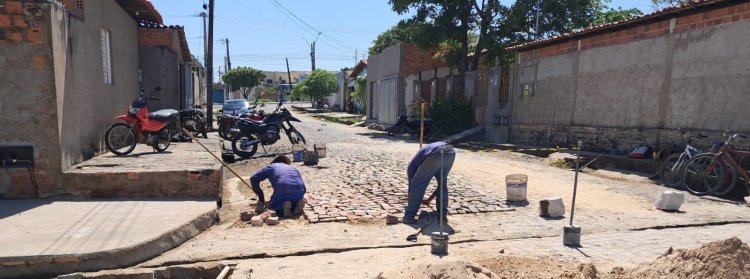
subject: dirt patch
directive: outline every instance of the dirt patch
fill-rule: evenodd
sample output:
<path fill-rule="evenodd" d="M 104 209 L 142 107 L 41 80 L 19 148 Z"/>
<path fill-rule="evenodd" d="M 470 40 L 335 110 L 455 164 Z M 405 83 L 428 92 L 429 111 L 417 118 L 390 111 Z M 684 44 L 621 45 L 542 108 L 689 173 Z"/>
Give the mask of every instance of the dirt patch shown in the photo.
<path fill-rule="evenodd" d="M 403 268 L 382 273 L 375 278 L 380 279 L 431 279 L 435 278 L 446 279 L 461 279 L 465 278 L 488 279 L 499 279 L 499 277 L 491 271 L 475 263 L 464 261 L 450 261 L 452 262 L 434 263 L 425 263 L 409 265 Z"/>
<path fill-rule="evenodd" d="M 742 278 L 750 278 L 750 248 L 738 238 L 735 237 L 724 240 L 708 243 L 697 249 L 685 250 L 682 249 L 671 252 L 671 248 L 665 255 L 660 257 L 650 264 L 640 266 L 632 270 L 624 276 L 614 278 L 663 278 L 686 279 L 712 278 L 719 279 Z"/>
<path fill-rule="evenodd" d="M 672 279 L 701 279 L 705 278 L 722 279 L 750 278 L 750 248 L 738 238 L 734 237 L 729 239 L 712 242 L 695 249 L 682 249 L 673 251 L 671 248 L 662 256 L 650 263 L 640 265 L 630 269 L 616 267 L 608 272 L 599 272 L 594 265 L 589 263 L 584 264 L 567 261 L 559 261 L 547 258 L 532 258 L 509 256 L 479 261 L 480 264 L 495 273 L 501 278 L 529 278 L 534 279 L 553 278 L 608 279 L 634 279 L 649 278 Z"/>
<path fill-rule="evenodd" d="M 532 258 L 512 256 L 506 256 L 494 259 L 481 261 L 479 263 L 493 272 L 500 278 L 521 278 L 536 279 L 559 278 L 582 278 L 589 279 L 600 278 L 594 264 L 584 264 L 568 261 L 560 261 L 548 258 Z"/>

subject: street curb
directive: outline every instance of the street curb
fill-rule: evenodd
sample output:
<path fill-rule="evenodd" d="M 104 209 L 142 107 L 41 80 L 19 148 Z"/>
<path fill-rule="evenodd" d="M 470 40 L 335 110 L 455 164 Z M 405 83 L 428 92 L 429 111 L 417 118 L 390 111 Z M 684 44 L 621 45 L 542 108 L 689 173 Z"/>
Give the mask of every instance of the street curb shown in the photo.
<path fill-rule="evenodd" d="M 218 210 L 214 209 L 201 215 L 177 228 L 165 233 L 158 237 L 132 246 L 118 249 L 80 254 L 45 255 L 13 257 L 0 257 L 0 278 L 29 278 L 54 277 L 62 274 L 128 267 L 155 257 L 185 242 L 215 224 L 218 219 Z"/>

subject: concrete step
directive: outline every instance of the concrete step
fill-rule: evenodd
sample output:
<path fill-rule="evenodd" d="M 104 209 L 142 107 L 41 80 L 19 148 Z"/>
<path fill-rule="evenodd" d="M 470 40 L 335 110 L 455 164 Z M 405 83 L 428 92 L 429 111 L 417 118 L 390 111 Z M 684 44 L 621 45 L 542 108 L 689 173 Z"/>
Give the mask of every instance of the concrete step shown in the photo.
<path fill-rule="evenodd" d="M 174 143 L 163 153 L 154 153 L 150 146 L 139 144 L 129 156 L 119 156 L 109 153 L 104 154 L 73 166 L 64 172 L 61 196 L 79 198 L 111 198 L 126 197 L 130 198 L 145 197 L 204 197 L 217 198 L 222 178 L 222 164 L 195 142 Z M 208 139 L 198 139 L 217 155 L 219 150 L 218 135 Z"/>

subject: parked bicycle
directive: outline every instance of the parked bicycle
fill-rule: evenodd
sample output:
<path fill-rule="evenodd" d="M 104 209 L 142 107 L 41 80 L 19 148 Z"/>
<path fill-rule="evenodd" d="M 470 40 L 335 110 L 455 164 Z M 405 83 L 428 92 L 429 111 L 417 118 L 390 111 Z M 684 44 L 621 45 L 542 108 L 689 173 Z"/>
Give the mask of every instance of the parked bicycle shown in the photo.
<path fill-rule="evenodd" d="M 670 155 L 663 161 L 659 169 L 658 173 L 662 183 L 670 187 L 678 188 L 682 184 L 682 171 L 689 160 L 702 152 L 698 149 L 692 146 L 692 138 L 687 136 L 685 131 L 678 129 L 685 143 L 685 147 L 683 152 Z M 695 138 L 706 138 L 707 136 L 699 134 Z"/>
<path fill-rule="evenodd" d="M 682 175 L 682 182 L 690 193 L 697 195 L 703 195 L 710 194 L 720 196 L 724 196 L 733 191 L 737 183 L 738 173 L 747 187 L 750 179 L 747 169 L 750 169 L 750 151 L 736 151 L 732 143 L 738 138 L 746 139 L 746 136 L 739 134 L 732 134 L 715 154 L 708 153 L 700 154 L 689 160 L 684 169 Z"/>

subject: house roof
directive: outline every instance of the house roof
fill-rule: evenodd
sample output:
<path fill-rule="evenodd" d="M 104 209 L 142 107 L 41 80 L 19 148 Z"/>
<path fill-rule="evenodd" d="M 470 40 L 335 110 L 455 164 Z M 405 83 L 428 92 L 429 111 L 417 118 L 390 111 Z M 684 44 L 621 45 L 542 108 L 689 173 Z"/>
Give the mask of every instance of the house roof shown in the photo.
<path fill-rule="evenodd" d="M 577 31 L 517 45 L 506 48 L 506 50 L 515 51 L 523 51 L 537 48 L 562 42 L 568 40 L 575 40 L 592 35 L 625 29 L 632 27 L 659 21 L 679 15 L 689 14 L 701 11 L 715 7 L 719 7 L 732 4 L 744 2 L 748 2 L 748 0 L 693 0 L 690 3 L 674 7 L 665 8 L 649 14 L 633 17 L 629 19 L 621 21 L 613 22 L 587 28 Z"/>
<path fill-rule="evenodd" d="M 366 67 L 367 67 L 367 60 L 360 60 L 358 64 L 352 70 L 350 75 L 348 76 L 351 77 L 357 77 L 362 70 Z"/>
<path fill-rule="evenodd" d="M 163 20 L 160 14 L 154 7 L 150 1 L 146 0 L 116 0 L 117 3 L 132 17 L 138 21 L 146 21 L 159 24 L 163 24 Z"/>

